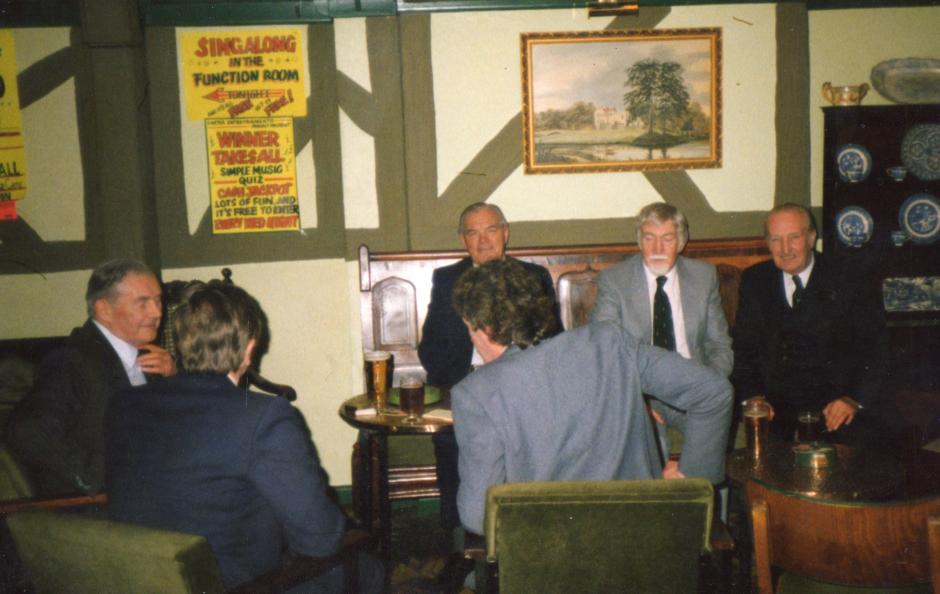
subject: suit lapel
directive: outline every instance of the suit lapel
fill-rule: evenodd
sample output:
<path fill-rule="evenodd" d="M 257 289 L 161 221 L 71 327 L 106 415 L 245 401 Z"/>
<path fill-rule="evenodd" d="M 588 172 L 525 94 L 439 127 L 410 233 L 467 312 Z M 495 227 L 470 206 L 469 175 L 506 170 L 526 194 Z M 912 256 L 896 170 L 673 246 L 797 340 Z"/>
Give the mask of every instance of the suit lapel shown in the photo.
<path fill-rule="evenodd" d="M 679 255 L 676 266 L 681 300 L 681 308 L 687 345 L 693 359 L 697 359 L 698 354 L 696 350 L 697 340 L 689 333 L 700 325 L 701 318 L 701 308 L 704 303 L 703 298 L 707 296 L 705 289 L 699 286 L 699 279 L 691 273 L 683 257 Z"/>
<path fill-rule="evenodd" d="M 652 329 L 651 308 L 646 276 L 642 256 L 638 255 L 632 259 L 632 269 L 629 273 L 627 281 L 628 291 L 628 302 L 633 305 L 635 316 L 630 316 L 636 324 L 637 335 L 646 337 L 648 341 L 652 341 Z"/>

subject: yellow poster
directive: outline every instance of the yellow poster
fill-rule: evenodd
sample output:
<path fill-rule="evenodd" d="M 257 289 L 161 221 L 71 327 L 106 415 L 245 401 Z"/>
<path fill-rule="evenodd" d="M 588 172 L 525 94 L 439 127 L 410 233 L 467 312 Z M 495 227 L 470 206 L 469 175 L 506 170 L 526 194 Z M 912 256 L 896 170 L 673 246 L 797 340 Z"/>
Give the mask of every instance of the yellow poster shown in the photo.
<path fill-rule="evenodd" d="M 306 103 L 304 87 L 305 74 L 303 65 L 302 28 L 283 28 L 218 31 L 189 31 L 180 33 L 180 56 L 182 67 L 182 84 L 185 92 L 187 116 L 191 121 L 211 118 L 249 118 L 283 116 L 301 117 L 306 115 Z"/>
<path fill-rule="evenodd" d="M 8 30 L 0 30 L 0 202 L 19 200 L 25 197 L 27 188 L 27 174 L 24 138 L 22 132 L 22 122 L 19 101 L 14 45 L 12 31 Z"/>
<path fill-rule="evenodd" d="M 213 234 L 299 230 L 299 207 L 297 197 L 292 117 L 277 118 L 223 119 L 206 120 L 206 130 L 209 167 Z"/>

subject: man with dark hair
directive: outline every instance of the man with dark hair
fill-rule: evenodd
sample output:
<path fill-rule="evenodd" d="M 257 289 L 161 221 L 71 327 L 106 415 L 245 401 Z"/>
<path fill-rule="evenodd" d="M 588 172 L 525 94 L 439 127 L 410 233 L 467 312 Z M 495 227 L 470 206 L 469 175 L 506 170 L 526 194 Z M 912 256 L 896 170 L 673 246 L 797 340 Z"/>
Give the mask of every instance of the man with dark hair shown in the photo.
<path fill-rule="evenodd" d="M 858 444 L 870 442 L 873 437 L 871 423 L 859 422 L 875 404 L 886 372 L 887 340 L 884 311 L 874 284 L 848 267 L 838 266 L 831 260 L 814 251 L 817 233 L 812 214 L 803 206 L 787 202 L 770 210 L 765 223 L 765 235 L 773 260 L 754 265 L 743 272 L 734 335 L 735 364 L 732 378 L 739 399 L 764 398 L 771 404 L 774 414 L 771 431 L 782 439 L 792 440 L 799 412 L 814 412 L 823 416 L 829 439 Z"/>
<path fill-rule="evenodd" d="M 469 374 L 473 366 L 483 364 L 480 354 L 476 352 L 464 325 L 454 310 L 452 301 L 454 286 L 460 276 L 467 270 L 487 262 L 506 258 L 505 250 L 509 237 L 509 226 L 501 210 L 496 205 L 479 202 L 470 205 L 461 212 L 457 232 L 469 256 L 454 264 L 436 269 L 433 274 L 431 298 L 418 349 L 419 358 L 427 374 L 427 383 L 448 388 Z M 457 469 L 457 446 L 453 433 L 439 432 L 433 435 L 437 467 L 437 476 L 441 497 L 441 524 L 447 531 L 459 527 L 456 500 L 459 479 Z M 525 262 L 519 263 L 538 280 L 543 292 L 553 303 L 555 299 L 554 285 L 550 274 L 544 267 Z M 462 551 L 462 544 L 458 541 L 456 548 Z"/>
<path fill-rule="evenodd" d="M 121 388 L 145 384 L 156 376 L 175 374 L 175 366 L 168 352 L 154 344 L 162 315 L 161 286 L 153 272 L 144 264 L 128 258 L 107 261 L 95 269 L 87 283 L 86 300 L 89 318 L 84 325 L 73 330 L 64 347 L 51 353 L 41 364 L 33 390 L 23 400 L 14 412 L 7 430 L 10 447 L 32 472 L 40 495 L 47 496 L 75 493 L 96 493 L 102 489 L 104 482 L 104 414 L 111 396 Z"/>
<path fill-rule="evenodd" d="M 108 410 L 107 469 L 109 512 L 112 519 L 206 536 L 214 552 L 227 588 L 231 588 L 278 568 L 286 552 L 319 557 L 330 556 L 338 550 L 345 531 L 345 517 L 328 495 L 326 480 L 308 430 L 299 412 L 285 399 L 251 392 L 237 385 L 249 366 L 265 322 L 259 304 L 241 288 L 217 280 L 187 288 L 173 317 L 184 372 L 168 379 L 118 393 Z M 306 585 L 315 592 L 341 592 L 343 572 L 339 569 Z M 382 586 L 381 569 L 372 578 L 371 590 Z"/>
<path fill-rule="evenodd" d="M 454 425 L 460 453 L 458 506 L 461 520 L 466 529 L 482 534 L 486 490 L 491 484 L 526 481 L 645 479 L 659 478 L 661 472 L 653 429 L 641 394 L 648 393 L 677 408 L 687 411 L 686 433 L 677 476 L 703 477 L 717 483 L 724 479 L 724 447 L 727 437 L 732 396 L 730 385 L 722 375 L 673 353 L 636 340 L 618 324 L 600 321 L 550 338 L 552 323 L 551 302 L 541 294 L 537 281 L 514 261 L 497 261 L 466 271 L 455 287 L 454 304 L 485 364 L 452 389 Z"/>

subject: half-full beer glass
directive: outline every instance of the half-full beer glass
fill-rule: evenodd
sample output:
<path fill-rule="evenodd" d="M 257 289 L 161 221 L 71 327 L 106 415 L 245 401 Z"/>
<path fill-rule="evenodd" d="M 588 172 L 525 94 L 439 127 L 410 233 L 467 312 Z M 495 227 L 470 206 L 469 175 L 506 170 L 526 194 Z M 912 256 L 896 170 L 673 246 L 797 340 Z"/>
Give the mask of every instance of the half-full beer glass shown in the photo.
<path fill-rule="evenodd" d="M 425 393 L 424 384 L 419 378 L 407 377 L 402 382 L 399 389 L 400 393 L 400 406 L 402 410 L 407 416 L 403 422 L 406 424 L 417 424 L 421 422 L 424 409 Z"/>
<path fill-rule="evenodd" d="M 368 397 L 378 413 L 386 412 L 388 408 L 388 395 L 390 391 L 392 382 L 392 354 L 385 351 L 367 351 L 364 355 L 364 371 Z"/>
<path fill-rule="evenodd" d="M 751 399 L 743 403 L 743 411 L 742 416 L 745 426 L 746 442 L 747 448 L 754 458 L 758 458 L 767 445 L 769 426 L 770 406 L 765 400 L 759 399 Z"/>

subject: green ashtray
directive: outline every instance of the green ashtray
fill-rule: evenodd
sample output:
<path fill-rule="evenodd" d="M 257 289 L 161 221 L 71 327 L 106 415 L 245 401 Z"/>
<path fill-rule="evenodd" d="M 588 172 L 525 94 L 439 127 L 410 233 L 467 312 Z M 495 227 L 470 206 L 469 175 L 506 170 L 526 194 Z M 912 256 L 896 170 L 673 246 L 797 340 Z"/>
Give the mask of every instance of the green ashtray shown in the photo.
<path fill-rule="evenodd" d="M 814 442 L 811 444 L 800 444 L 793 447 L 793 451 L 796 457 L 797 464 L 802 467 L 809 468 L 828 468 L 834 465 L 836 460 L 836 456 L 835 449 L 831 445 L 819 442 Z"/>
<path fill-rule="evenodd" d="M 425 384 L 424 389 L 425 396 L 424 400 L 426 405 L 437 403 L 441 400 L 441 392 L 439 388 L 431 385 Z M 398 387 L 393 387 L 389 395 L 389 402 L 394 405 L 400 405 L 400 391 Z"/>

